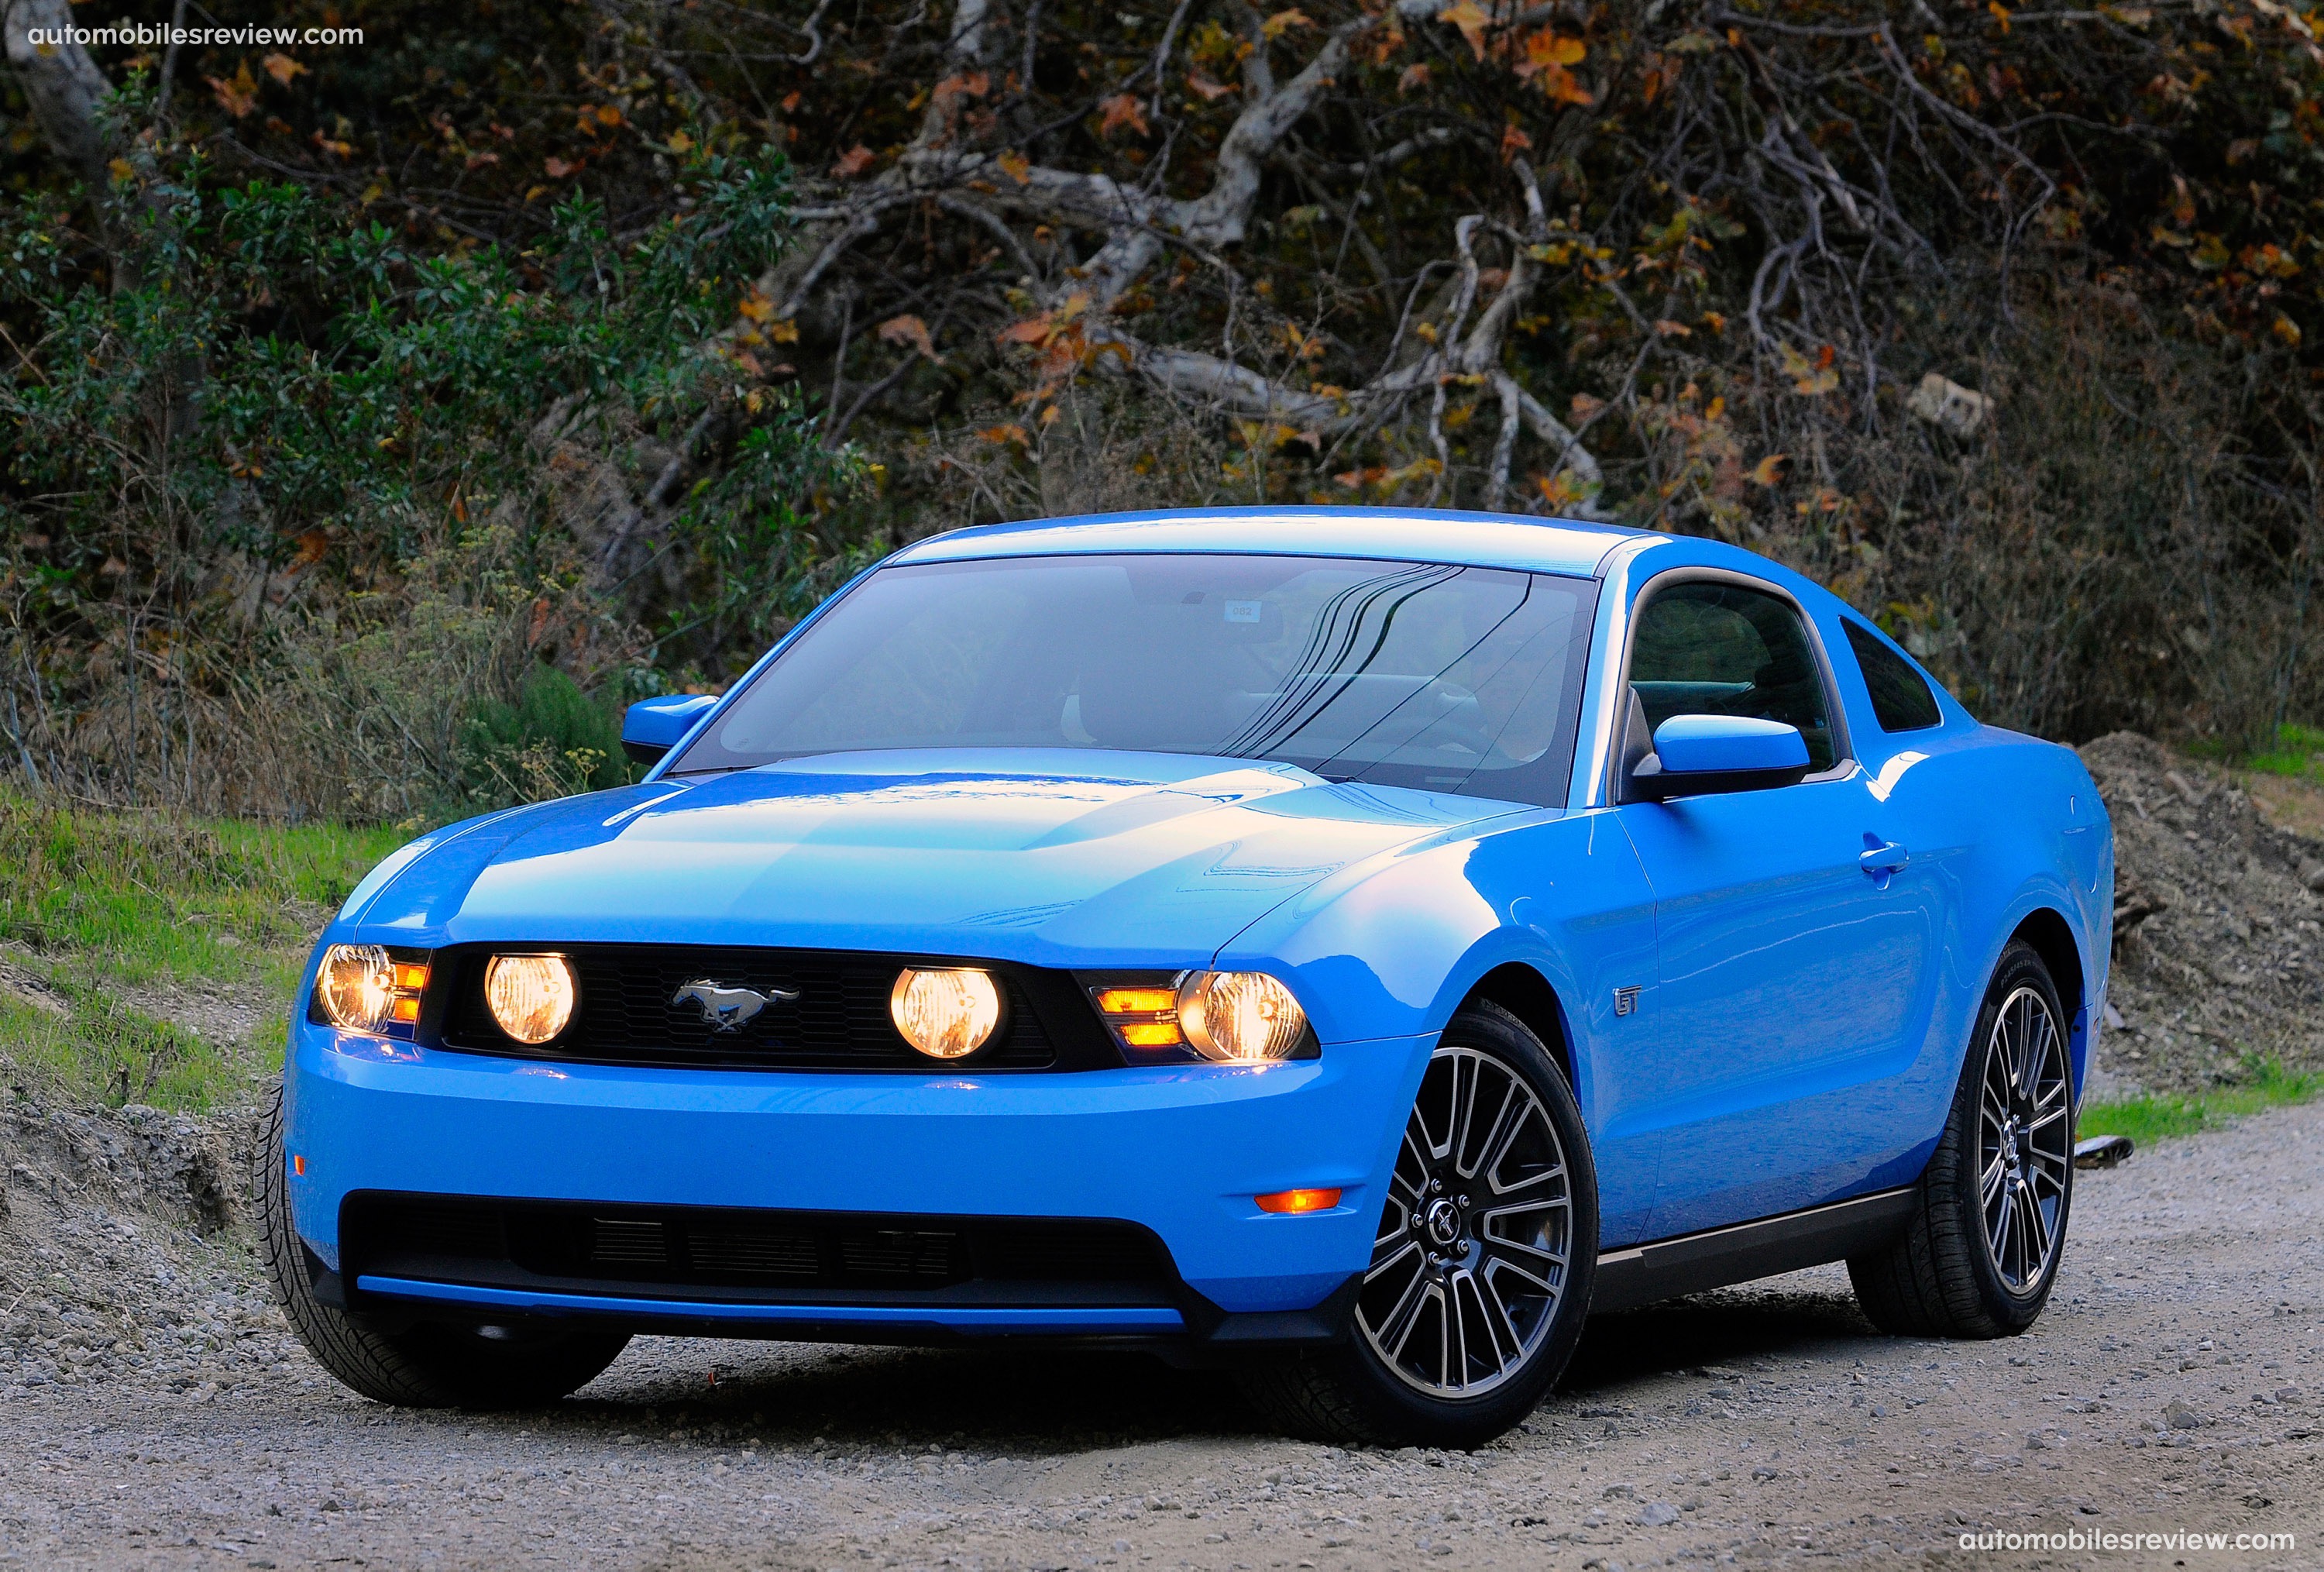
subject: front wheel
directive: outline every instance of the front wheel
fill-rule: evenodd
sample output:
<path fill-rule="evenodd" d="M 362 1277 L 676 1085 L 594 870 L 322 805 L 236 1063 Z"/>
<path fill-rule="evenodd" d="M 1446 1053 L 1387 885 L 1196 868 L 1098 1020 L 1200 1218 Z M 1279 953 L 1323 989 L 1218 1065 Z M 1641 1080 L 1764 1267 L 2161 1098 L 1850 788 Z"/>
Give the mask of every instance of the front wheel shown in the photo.
<path fill-rule="evenodd" d="M 1539 1039 L 1507 1010 L 1479 1001 L 1456 1013 L 1433 1054 L 1406 1125 L 1346 1345 L 1248 1372 L 1245 1385 L 1263 1410 L 1290 1430 L 1330 1441 L 1476 1447 L 1522 1421 L 1565 1368 L 1586 1317 L 1598 1246 L 1597 1192 L 1587 1140 L 1571 1090 Z"/>
<path fill-rule="evenodd" d="M 386 1403 L 417 1407 L 520 1408 L 538 1406 L 567 1395 L 603 1373 L 627 1344 L 628 1335 L 539 1325 L 474 1326 L 422 1322 L 395 1333 L 316 1299 L 290 1216 L 281 1096 L 279 1090 L 257 1151 L 261 1242 L 269 1281 L 291 1328 L 325 1371 L 358 1394 Z"/>
<path fill-rule="evenodd" d="M 1920 1182 L 1916 1206 L 1904 1232 L 1892 1244 L 1848 1262 L 1859 1304 L 1876 1327 L 1893 1335 L 1985 1339 L 2023 1332 L 2040 1315 L 2054 1283 L 2071 1206 L 2075 1105 L 2064 1018 L 2047 966 L 2028 944 L 2013 940 L 2000 958 L 1984 1001 L 1946 1128 Z"/>

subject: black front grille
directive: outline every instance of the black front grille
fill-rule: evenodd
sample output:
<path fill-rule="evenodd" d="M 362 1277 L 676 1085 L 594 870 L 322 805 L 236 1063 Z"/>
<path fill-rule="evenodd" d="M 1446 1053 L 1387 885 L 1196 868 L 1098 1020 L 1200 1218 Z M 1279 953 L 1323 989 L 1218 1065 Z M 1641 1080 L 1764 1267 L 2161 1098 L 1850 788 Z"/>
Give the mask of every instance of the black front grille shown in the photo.
<path fill-rule="evenodd" d="M 871 953 L 650 945 L 555 946 L 573 960 L 579 977 L 579 998 L 574 1021 L 559 1039 L 537 1048 L 516 1043 L 499 1030 L 485 1002 L 483 977 L 491 949 L 472 946 L 437 952 L 430 992 L 445 991 L 438 1042 L 453 1049 L 577 1062 L 741 1069 L 816 1068 L 926 1070 L 942 1066 L 909 1047 L 890 1018 L 890 994 L 903 966 L 945 964 L 940 959 Z M 992 1040 L 957 1066 L 979 1070 L 1115 1067 L 1122 1062 L 1083 992 L 1069 974 L 978 960 L 1001 985 L 1004 1016 Z M 697 1000 L 678 995 L 697 981 L 757 993 L 770 999 L 757 1013 L 722 1031 Z"/>
<path fill-rule="evenodd" d="M 340 1228 L 346 1276 L 374 1275 L 490 1286 L 523 1286 L 572 1292 L 754 1300 L 936 1295 L 1001 1302 L 1167 1303 L 1177 1279 L 1166 1248 L 1148 1229 L 1120 1221 L 888 1216 L 514 1200 L 358 1192 L 345 1201 Z"/>

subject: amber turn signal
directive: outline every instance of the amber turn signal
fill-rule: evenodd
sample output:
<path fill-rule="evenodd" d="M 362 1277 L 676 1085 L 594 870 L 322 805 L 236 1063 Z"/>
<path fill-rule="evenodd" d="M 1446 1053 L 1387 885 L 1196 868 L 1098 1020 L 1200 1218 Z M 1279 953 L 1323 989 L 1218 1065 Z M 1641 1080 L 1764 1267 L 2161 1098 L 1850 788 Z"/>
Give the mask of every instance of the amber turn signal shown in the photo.
<path fill-rule="evenodd" d="M 1299 1214 L 1327 1210 L 1338 1206 L 1342 1194 L 1341 1188 L 1298 1188 L 1257 1196 L 1254 1200 L 1260 1210 L 1272 1214 Z"/>

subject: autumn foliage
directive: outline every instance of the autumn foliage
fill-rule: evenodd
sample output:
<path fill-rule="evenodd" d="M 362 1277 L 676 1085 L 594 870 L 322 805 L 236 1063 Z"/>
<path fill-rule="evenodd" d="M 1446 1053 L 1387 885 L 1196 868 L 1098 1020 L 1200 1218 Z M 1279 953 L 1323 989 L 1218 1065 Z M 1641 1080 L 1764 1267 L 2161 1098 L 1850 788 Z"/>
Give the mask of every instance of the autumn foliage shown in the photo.
<path fill-rule="evenodd" d="M 362 51 L 189 53 L 110 134 L 120 180 L 144 181 L 158 149 L 192 151 L 229 178 L 297 181 L 425 252 L 531 256 L 574 197 L 599 204 L 617 241 L 685 213 L 687 160 L 780 155 L 791 179 L 789 230 L 718 331 L 731 402 L 685 448 L 685 488 L 724 475 L 757 411 L 792 400 L 825 454 L 854 453 L 863 485 L 807 492 L 781 556 L 722 558 L 722 585 L 789 604 L 843 564 L 935 527 L 1009 514 L 1163 503 L 1353 502 L 1577 513 L 1724 536 L 1791 559 L 1874 612 L 1989 717 L 2072 736 L 2126 724 L 2237 742 L 2324 710 L 2316 660 L 2318 271 L 2324 264 L 2324 59 L 2309 14 L 2266 0 L 2041 9 L 1954 0 L 1528 5 L 1485 0 L 781 0 L 502 2 L 449 16 L 419 5 L 367 10 Z M 711 640 L 677 609 L 701 596 L 655 569 L 589 590 L 651 640 L 650 660 L 713 681 L 752 652 L 740 624 Z M 652 463 L 606 451 L 652 557 L 678 513 L 659 477 L 700 408 L 642 437 Z M 63 195 L 72 178 L 20 96 L 5 173 L 17 201 Z M 1987 401 L 1974 429 L 1914 412 L 1929 376 Z M 93 556 L 38 563 L 94 605 L 118 592 Z M 315 522 L 290 518 L 265 550 L 287 564 Z M 87 277 L 109 266 L 97 226 L 85 223 Z"/>

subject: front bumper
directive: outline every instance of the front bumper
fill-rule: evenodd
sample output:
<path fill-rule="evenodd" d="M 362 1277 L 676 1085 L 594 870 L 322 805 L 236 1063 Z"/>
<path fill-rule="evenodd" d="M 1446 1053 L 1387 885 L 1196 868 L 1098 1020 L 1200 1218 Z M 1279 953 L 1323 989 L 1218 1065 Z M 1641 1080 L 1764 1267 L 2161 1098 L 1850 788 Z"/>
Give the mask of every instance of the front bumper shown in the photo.
<path fill-rule="evenodd" d="M 847 1074 L 673 1070 L 535 1063 L 392 1042 L 294 1022 L 286 1095 L 286 1140 L 295 1227 L 322 1269 L 338 1271 L 341 1205 L 355 1190 L 622 1204 L 986 1217 L 1120 1219 L 1152 1229 L 1197 1302 L 1192 1317 L 1148 1309 L 1065 1315 L 1053 1306 L 975 1307 L 758 1303 L 712 1307 L 671 1299 L 510 1294 L 441 1283 L 364 1280 L 346 1286 L 364 1295 L 461 1308 L 595 1316 L 770 1336 L 895 1336 L 900 1325 L 954 1333 L 1153 1336 L 1192 1331 L 1214 1310 L 1252 1322 L 1333 1302 L 1366 1263 L 1397 1142 L 1432 1045 L 1425 1037 L 1328 1046 L 1320 1059 L 1258 1068 L 1208 1066 L 1054 1073 Z M 1259 1212 L 1254 1196 L 1294 1188 L 1342 1189 L 1336 1208 L 1296 1216 Z"/>

